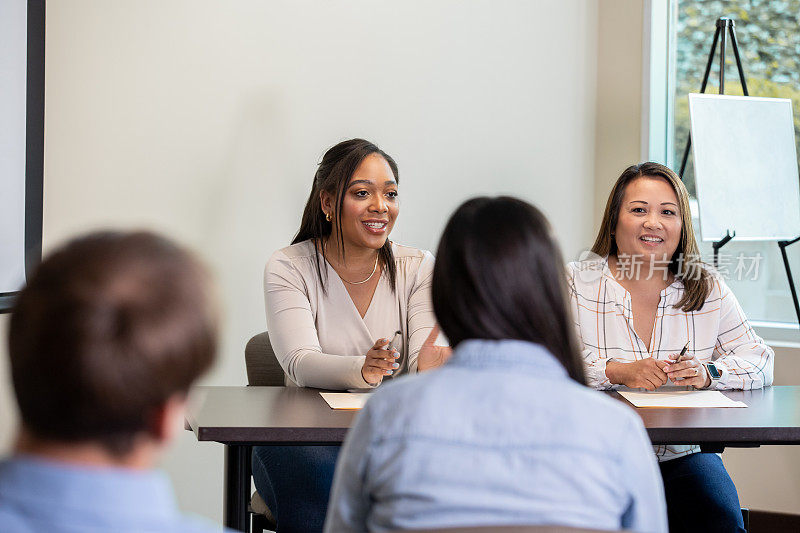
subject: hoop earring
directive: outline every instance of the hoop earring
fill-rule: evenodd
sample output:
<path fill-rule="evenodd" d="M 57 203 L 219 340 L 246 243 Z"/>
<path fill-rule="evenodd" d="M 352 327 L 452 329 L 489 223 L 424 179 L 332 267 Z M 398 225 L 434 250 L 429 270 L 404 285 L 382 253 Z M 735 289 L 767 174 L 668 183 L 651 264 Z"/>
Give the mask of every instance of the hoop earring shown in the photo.
<path fill-rule="evenodd" d="M 326 221 L 331 222 L 331 217 L 330 213 L 325 213 L 325 215 Z"/>

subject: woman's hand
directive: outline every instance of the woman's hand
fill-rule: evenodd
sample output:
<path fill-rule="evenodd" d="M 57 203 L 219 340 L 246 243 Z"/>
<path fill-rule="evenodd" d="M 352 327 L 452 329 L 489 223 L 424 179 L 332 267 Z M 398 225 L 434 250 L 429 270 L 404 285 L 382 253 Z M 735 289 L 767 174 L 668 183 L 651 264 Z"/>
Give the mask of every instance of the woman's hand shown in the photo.
<path fill-rule="evenodd" d="M 665 370 L 670 380 L 677 385 L 686 386 L 692 386 L 696 388 L 706 388 L 711 384 L 711 380 L 704 366 L 698 361 L 694 355 L 688 356 L 687 354 L 681 357 L 678 353 L 669 355 L 670 362 Z"/>
<path fill-rule="evenodd" d="M 369 385 L 376 385 L 380 383 L 385 375 L 392 375 L 395 369 L 399 368 L 399 364 L 395 361 L 399 357 L 399 353 L 395 350 L 389 351 L 387 348 L 389 343 L 389 339 L 382 338 L 377 340 L 371 349 L 367 352 L 365 360 L 361 370 L 362 377 Z"/>
<path fill-rule="evenodd" d="M 628 363 L 623 363 L 616 361 L 609 361 L 606 366 L 606 375 L 612 384 L 621 384 L 631 388 L 643 388 L 649 391 L 653 391 L 667 382 L 667 375 L 665 370 L 670 364 L 666 361 L 647 358 Z"/>
<path fill-rule="evenodd" d="M 418 371 L 423 371 L 438 367 L 448 360 L 452 353 L 452 349 L 448 346 L 438 346 L 434 344 L 439 334 L 439 327 L 437 323 L 433 328 L 421 347 L 418 357 L 417 365 Z"/>

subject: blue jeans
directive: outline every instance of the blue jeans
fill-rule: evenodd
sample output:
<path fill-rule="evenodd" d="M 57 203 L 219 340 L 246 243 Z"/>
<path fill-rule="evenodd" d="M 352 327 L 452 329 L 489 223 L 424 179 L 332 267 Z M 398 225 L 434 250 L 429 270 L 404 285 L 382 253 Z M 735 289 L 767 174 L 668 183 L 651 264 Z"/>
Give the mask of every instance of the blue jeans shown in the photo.
<path fill-rule="evenodd" d="M 257 446 L 253 448 L 252 469 L 255 486 L 276 519 L 278 533 L 322 532 L 337 458 L 340 450 L 340 446 Z"/>
<path fill-rule="evenodd" d="M 711 453 L 696 453 L 684 457 L 659 463 L 665 489 L 670 533 L 686 532 L 721 533 L 745 532 L 737 491 L 719 456 Z"/>

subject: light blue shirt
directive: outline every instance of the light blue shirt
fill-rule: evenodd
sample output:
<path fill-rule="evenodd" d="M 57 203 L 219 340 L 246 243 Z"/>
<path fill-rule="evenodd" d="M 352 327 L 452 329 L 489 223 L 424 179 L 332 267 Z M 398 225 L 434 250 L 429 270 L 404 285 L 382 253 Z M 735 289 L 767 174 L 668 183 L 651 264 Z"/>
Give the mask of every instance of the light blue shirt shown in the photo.
<path fill-rule="evenodd" d="M 102 532 L 135 533 L 220 533 L 224 528 L 205 521 L 181 515 L 177 509 L 169 481 L 164 474 L 156 471 L 139 471 L 117 468 L 91 468 L 50 461 L 27 456 L 17 456 L 0 463 L 0 530 L 4 533 L 98 533 Z"/>
<path fill-rule="evenodd" d="M 668 528 L 662 481 L 650 442 L 639 417 L 628 406 L 572 381 L 561 364 L 542 346 L 521 341 L 493 341 L 471 340 L 461 343 L 443 368 L 387 383 L 372 395 L 347 437 L 337 466 L 325 531 L 331 533 L 491 525 L 538 525 L 553 524 L 600 529 L 666 532 Z"/>

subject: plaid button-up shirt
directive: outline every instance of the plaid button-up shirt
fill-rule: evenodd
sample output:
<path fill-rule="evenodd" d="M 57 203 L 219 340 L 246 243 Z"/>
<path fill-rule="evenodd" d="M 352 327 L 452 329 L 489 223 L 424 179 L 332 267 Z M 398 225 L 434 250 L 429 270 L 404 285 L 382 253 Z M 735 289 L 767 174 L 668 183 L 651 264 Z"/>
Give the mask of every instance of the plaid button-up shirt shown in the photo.
<path fill-rule="evenodd" d="M 721 278 L 714 277 L 712 290 L 702 308 L 696 311 L 686 312 L 675 306 L 684 293 L 683 283 L 678 279 L 662 291 L 652 330 L 650 346 L 646 346 L 635 331 L 630 293 L 615 279 L 605 258 L 568 264 L 568 281 L 570 297 L 589 385 L 599 389 L 610 389 L 620 387 L 611 384 L 605 373 L 607 360 L 634 361 L 646 358 L 667 359 L 669 355 L 679 353 L 688 340 L 688 354 L 694 355 L 701 363 L 713 361 L 722 377 L 711 387 L 717 389 L 756 389 L 771 385 L 773 380 L 774 352 L 753 330 L 735 297 Z M 700 450 L 697 446 L 670 446 L 656 446 L 659 461 L 675 458 Z"/>

